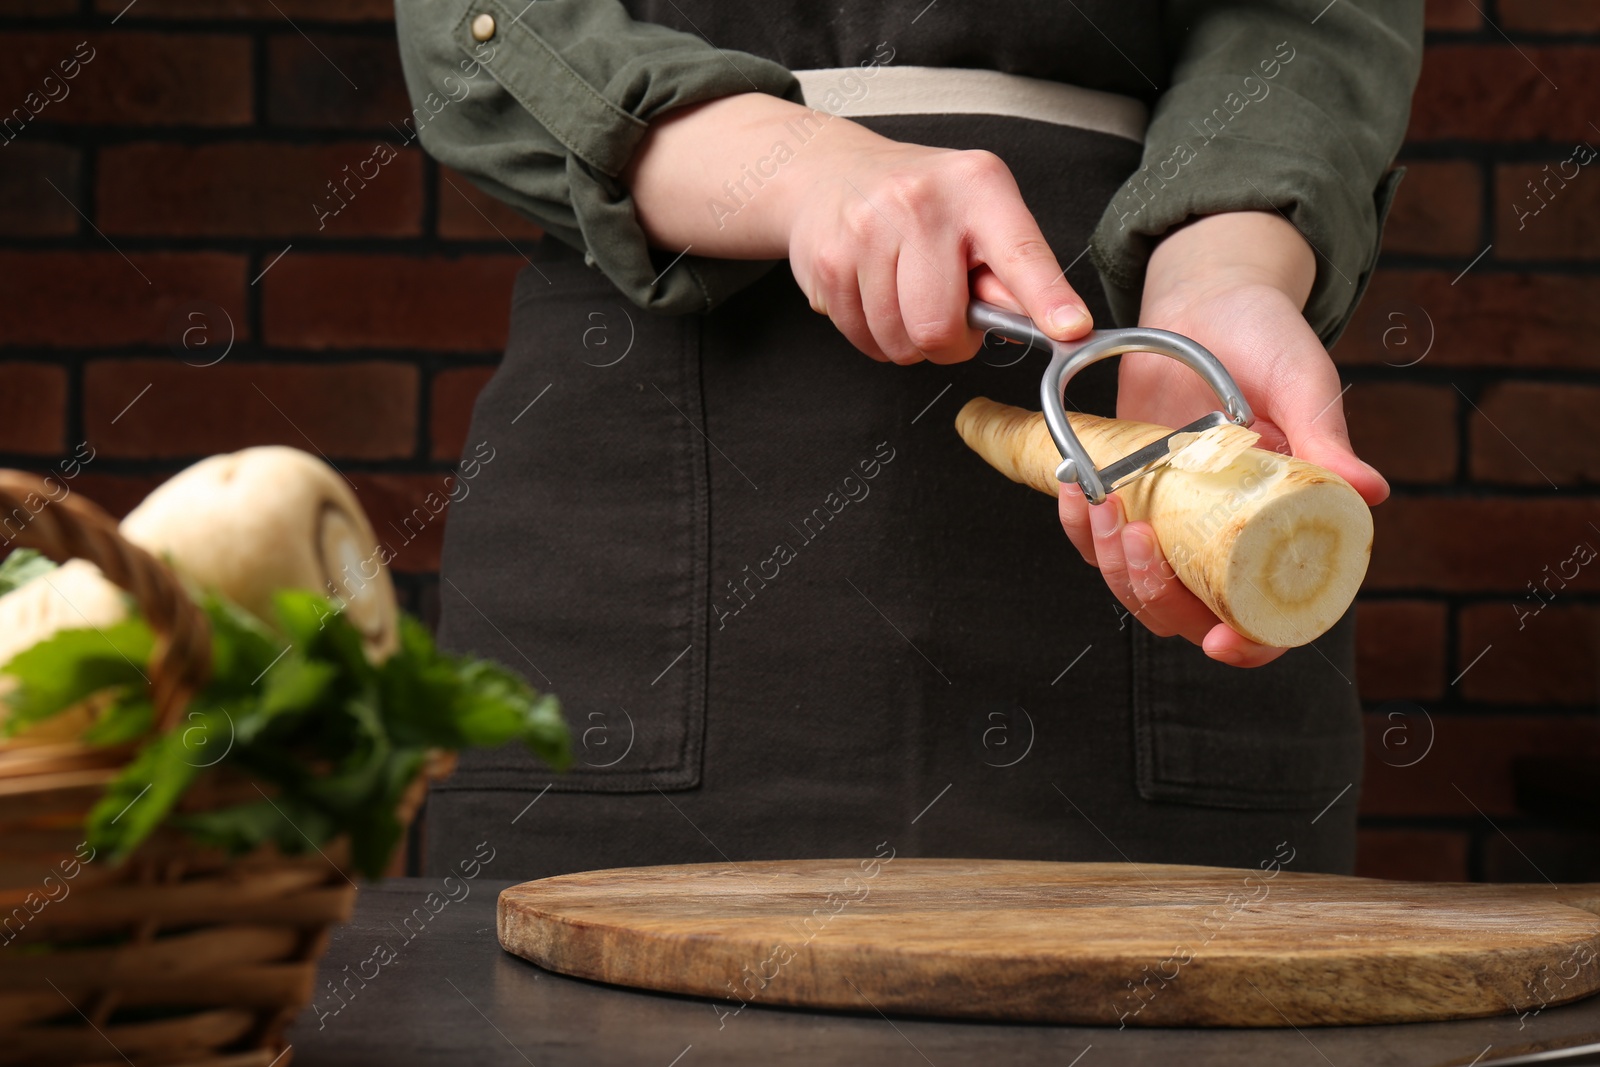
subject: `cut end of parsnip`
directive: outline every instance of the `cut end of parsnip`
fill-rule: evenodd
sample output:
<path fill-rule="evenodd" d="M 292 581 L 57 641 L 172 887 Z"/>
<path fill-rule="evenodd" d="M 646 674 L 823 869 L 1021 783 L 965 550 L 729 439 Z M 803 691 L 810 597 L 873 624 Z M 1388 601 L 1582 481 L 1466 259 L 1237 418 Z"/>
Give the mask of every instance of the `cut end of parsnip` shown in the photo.
<path fill-rule="evenodd" d="M 1373 528 L 1370 510 L 1351 486 L 1330 474 L 1315 482 L 1302 470 L 1287 473 L 1284 488 L 1264 499 L 1237 531 L 1224 572 L 1222 598 L 1234 616 L 1229 625 L 1256 642 L 1278 648 L 1306 645 L 1327 631 L 1342 617 L 1357 594 L 1369 563 Z"/>
<path fill-rule="evenodd" d="M 1366 504 L 1347 482 L 1325 469 L 1288 456 L 1252 447 L 1260 435 L 1227 423 L 1200 433 L 1177 435 L 1169 462 L 1117 490 L 1129 521 L 1148 521 L 1179 579 L 1223 621 L 1250 640 L 1276 647 L 1302 646 L 1322 635 L 1347 611 L 1365 575 L 1372 542 L 1372 519 Z M 977 397 L 962 408 L 955 422 L 964 441 L 1002 474 L 1052 496 L 1060 491 L 1053 472 L 1061 460 L 1041 414 Z M 1157 425 L 1072 413 L 1068 421 L 1097 466 L 1102 467 L 1171 432 Z"/>

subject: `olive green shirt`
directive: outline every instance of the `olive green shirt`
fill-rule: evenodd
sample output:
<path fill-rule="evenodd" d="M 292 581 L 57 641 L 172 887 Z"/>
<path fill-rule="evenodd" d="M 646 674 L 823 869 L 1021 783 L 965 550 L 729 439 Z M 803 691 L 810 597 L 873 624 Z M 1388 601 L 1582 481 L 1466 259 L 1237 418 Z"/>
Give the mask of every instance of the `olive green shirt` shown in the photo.
<path fill-rule="evenodd" d="M 1111 200 L 1092 236 L 1089 249 L 1118 325 L 1136 324 L 1146 264 L 1157 238 L 1192 217 L 1237 210 L 1278 210 L 1298 228 L 1317 253 L 1317 276 L 1304 315 L 1327 346 L 1343 331 L 1376 261 L 1382 224 L 1403 169 L 1387 170 L 1402 142 L 1422 53 L 1422 0 L 1336 0 L 1318 13 L 1321 0 L 1166 0 L 1164 26 L 1173 65 L 1146 132 L 1143 165 Z M 669 313 L 707 311 L 772 268 L 775 263 L 652 252 L 619 177 L 654 117 L 674 107 L 757 90 L 803 103 L 799 82 L 787 68 L 746 52 L 717 49 L 696 35 L 633 19 L 617 0 L 396 0 L 396 21 L 406 82 L 415 107 L 406 131 L 431 154 L 579 250 L 638 306 Z M 485 13 L 494 19 L 494 33 L 480 43 L 472 26 Z"/>

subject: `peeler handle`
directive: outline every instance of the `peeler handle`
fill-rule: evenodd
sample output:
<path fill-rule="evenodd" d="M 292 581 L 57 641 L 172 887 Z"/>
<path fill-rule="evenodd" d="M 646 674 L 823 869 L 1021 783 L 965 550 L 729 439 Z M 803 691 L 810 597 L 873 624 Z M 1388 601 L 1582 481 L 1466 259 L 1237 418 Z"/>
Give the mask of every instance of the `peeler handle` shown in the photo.
<path fill-rule="evenodd" d="M 971 300 L 968 306 L 968 321 L 971 326 L 1010 340 L 1047 350 L 1052 348 L 1058 343 L 1039 331 L 1030 318 L 983 301 Z"/>
<path fill-rule="evenodd" d="M 1150 351 L 1178 360 L 1200 375 L 1222 402 L 1227 419 L 1246 427 L 1254 421 L 1254 414 L 1231 375 L 1214 354 L 1190 338 L 1177 333 L 1144 327 L 1096 330 L 1073 342 L 1058 342 L 1039 331 L 1030 318 L 983 301 L 971 300 L 968 306 L 968 323 L 975 328 L 1052 352 L 1052 357 L 1041 382 L 1042 409 L 1049 431 L 1063 459 L 1055 474 L 1060 482 L 1077 482 L 1090 504 L 1104 503 L 1109 491 L 1106 482 L 1070 426 L 1063 404 L 1066 385 L 1072 376 L 1090 364 L 1127 352 Z"/>

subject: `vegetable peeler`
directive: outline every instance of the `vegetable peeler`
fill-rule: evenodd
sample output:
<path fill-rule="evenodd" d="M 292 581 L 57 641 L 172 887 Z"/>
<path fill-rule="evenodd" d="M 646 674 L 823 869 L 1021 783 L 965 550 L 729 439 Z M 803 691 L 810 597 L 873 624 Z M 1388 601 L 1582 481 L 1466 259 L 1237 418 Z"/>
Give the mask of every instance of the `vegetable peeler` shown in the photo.
<path fill-rule="evenodd" d="M 968 321 L 971 326 L 1016 342 L 1036 345 L 1053 353 L 1041 383 L 1042 412 L 1062 460 L 1055 473 L 1060 482 L 1078 484 L 1091 505 L 1103 503 L 1111 491 L 1166 464 L 1171 454 L 1171 443 L 1178 434 L 1200 432 L 1230 421 L 1248 428 L 1256 417 L 1229 372 L 1215 355 L 1192 339 L 1173 332 L 1141 327 L 1095 330 L 1075 341 L 1059 342 L 1042 333 L 1029 318 L 983 301 L 971 300 L 968 307 Z M 1225 409 L 1214 411 L 1098 470 L 1072 429 L 1063 406 L 1066 383 L 1081 369 L 1105 358 L 1133 351 L 1150 351 L 1178 360 L 1199 374 L 1223 403 Z"/>

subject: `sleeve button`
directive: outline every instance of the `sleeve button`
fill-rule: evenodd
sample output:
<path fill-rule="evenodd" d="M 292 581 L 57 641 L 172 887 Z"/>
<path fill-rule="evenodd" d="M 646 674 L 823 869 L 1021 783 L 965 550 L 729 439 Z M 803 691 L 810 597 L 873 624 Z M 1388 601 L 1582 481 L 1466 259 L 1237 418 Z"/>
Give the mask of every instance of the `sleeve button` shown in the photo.
<path fill-rule="evenodd" d="M 474 18 L 471 25 L 471 33 L 474 39 L 481 42 L 488 40 L 495 35 L 496 25 L 494 17 L 487 13 L 481 13 Z"/>

